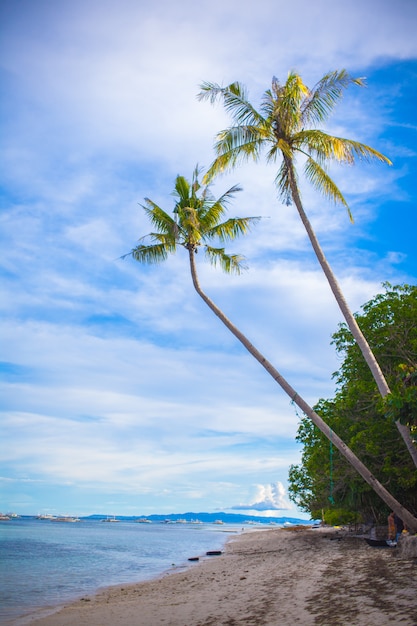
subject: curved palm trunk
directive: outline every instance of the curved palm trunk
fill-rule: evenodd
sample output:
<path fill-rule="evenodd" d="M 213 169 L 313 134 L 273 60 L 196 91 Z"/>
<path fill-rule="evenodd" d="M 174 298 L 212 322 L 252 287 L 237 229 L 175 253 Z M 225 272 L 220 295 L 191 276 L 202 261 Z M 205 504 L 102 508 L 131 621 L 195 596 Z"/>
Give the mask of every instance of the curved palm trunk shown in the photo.
<path fill-rule="evenodd" d="M 327 279 L 331 289 L 348 326 L 364 358 L 370 369 L 374 379 L 378 387 L 380 394 L 383 398 L 391 393 L 383 373 L 371 349 L 345 299 L 343 293 L 331 268 L 324 254 L 309 220 L 303 208 L 297 185 L 295 181 L 295 175 L 292 163 L 289 159 L 286 159 L 287 165 L 290 175 L 291 194 L 303 224 L 305 228 L 319 263 Z M 412 440 L 409 428 L 397 420 L 395 423 L 400 434 L 411 456 L 416 467 L 417 467 L 417 449 Z"/>
<path fill-rule="evenodd" d="M 201 289 L 197 274 L 195 262 L 195 251 L 193 246 L 188 246 L 191 273 L 193 284 L 197 293 L 221 321 L 243 345 L 254 358 L 259 362 L 286 393 L 332 443 L 385 503 L 400 517 L 411 531 L 417 532 L 417 519 L 394 498 L 349 448 L 324 421 L 292 387 L 273 366 L 252 344 Z"/>

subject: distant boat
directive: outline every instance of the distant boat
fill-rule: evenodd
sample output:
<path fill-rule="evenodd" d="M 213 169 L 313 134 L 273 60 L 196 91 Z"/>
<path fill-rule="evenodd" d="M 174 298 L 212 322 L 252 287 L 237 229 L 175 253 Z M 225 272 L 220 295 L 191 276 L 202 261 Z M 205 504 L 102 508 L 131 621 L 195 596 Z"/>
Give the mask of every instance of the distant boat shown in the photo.
<path fill-rule="evenodd" d="M 112 517 L 108 517 L 105 519 L 100 520 L 103 522 L 107 522 L 111 523 L 120 522 L 120 520 L 116 519 L 116 517 L 114 516 Z"/>
<path fill-rule="evenodd" d="M 55 516 L 51 514 L 38 514 L 36 517 L 36 519 L 43 520 L 54 520 L 55 518 Z"/>
<path fill-rule="evenodd" d="M 225 523 L 221 520 L 216 520 L 212 523 L 219 525 L 221 525 Z"/>
<path fill-rule="evenodd" d="M 10 516 L 0 513 L 0 521 L 9 521 L 11 519 Z"/>
<path fill-rule="evenodd" d="M 175 520 L 176 523 L 185 524 L 187 523 L 187 520 L 182 518 L 178 519 Z"/>
<path fill-rule="evenodd" d="M 70 516 L 60 516 L 62 517 L 57 517 L 51 518 L 51 521 L 55 522 L 59 522 L 72 523 L 79 522 L 81 521 L 79 518 Z"/>
<path fill-rule="evenodd" d="M 137 523 L 152 523 L 152 521 L 147 518 L 139 518 L 134 521 Z"/>
<path fill-rule="evenodd" d="M 191 520 L 191 522 L 189 523 L 196 524 L 202 524 L 204 523 L 200 520 L 196 519 L 195 520 Z"/>

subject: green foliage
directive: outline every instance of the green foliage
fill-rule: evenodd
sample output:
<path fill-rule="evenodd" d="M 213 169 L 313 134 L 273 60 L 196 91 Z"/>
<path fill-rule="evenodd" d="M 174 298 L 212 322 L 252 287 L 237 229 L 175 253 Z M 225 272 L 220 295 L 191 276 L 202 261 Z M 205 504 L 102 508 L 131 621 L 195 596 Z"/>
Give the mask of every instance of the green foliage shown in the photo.
<path fill-rule="evenodd" d="M 355 524 L 363 521 L 360 514 L 341 508 L 336 509 L 327 509 L 322 512 L 322 518 L 325 523 L 333 526 L 338 525 L 342 525 Z M 319 519 L 317 516 L 313 519 Z"/>
<path fill-rule="evenodd" d="M 392 391 L 385 399 L 381 398 L 371 374 L 349 330 L 343 323 L 333 337 L 333 343 L 344 360 L 336 375 L 337 389 L 334 399 L 320 401 L 315 408 L 318 413 L 401 503 L 411 511 L 417 512 L 417 472 L 394 423 L 398 418 L 416 431 L 417 401 L 416 373 L 417 353 L 417 287 L 406 285 L 394 287 L 387 283 L 383 292 L 362 307 L 362 313 L 356 317 L 380 364 Z M 301 419 L 297 439 L 303 444 L 302 465 L 291 467 L 289 477 L 289 497 L 304 510 L 312 514 L 324 510 L 335 511 L 341 509 L 360 515 L 364 521 L 371 519 L 384 521 L 387 513 L 385 506 L 372 490 L 345 461 L 338 451 L 333 449 L 330 457 L 330 444 L 308 419 Z M 330 463 L 332 457 L 332 492 L 330 488 Z M 329 497 L 334 498 L 334 505 L 330 503 Z"/>
<path fill-rule="evenodd" d="M 401 373 L 402 385 L 396 388 L 396 391 L 388 395 L 384 400 L 385 410 L 386 416 L 395 421 L 399 421 L 403 424 L 407 425 L 417 434 L 417 368 L 405 364 L 401 364 L 397 367 Z"/>

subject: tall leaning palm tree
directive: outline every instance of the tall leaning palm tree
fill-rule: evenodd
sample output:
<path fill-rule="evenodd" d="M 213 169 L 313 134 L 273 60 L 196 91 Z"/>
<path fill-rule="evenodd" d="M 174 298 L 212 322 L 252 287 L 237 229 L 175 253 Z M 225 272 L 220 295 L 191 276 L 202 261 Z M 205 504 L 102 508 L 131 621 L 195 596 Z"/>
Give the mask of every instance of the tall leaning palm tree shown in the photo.
<path fill-rule="evenodd" d="M 202 188 L 198 181 L 198 170 L 195 170 L 191 185 L 182 175 L 176 178 L 174 196 L 177 198 L 172 217 L 147 197 L 143 208 L 156 230 L 140 240 L 140 243 L 128 254 L 141 263 L 155 263 L 166 260 L 170 253 L 175 253 L 180 246 L 187 249 L 193 285 L 198 294 L 212 311 L 274 379 L 288 395 L 324 434 L 382 499 L 407 525 L 412 530 L 417 531 L 417 519 L 395 499 L 356 456 L 282 376 L 276 369 L 252 344 L 205 293 L 201 288 L 198 277 L 196 263 L 196 253 L 200 247 L 204 246 L 207 258 L 214 264 L 218 263 L 227 272 L 240 273 L 243 267 L 243 256 L 226 254 L 224 247 L 214 247 L 210 244 L 216 239 L 223 243 L 248 232 L 251 225 L 260 218 L 233 218 L 222 222 L 228 202 L 240 188 L 234 186 L 218 199 L 213 198 L 207 185 Z M 150 243 L 143 243 L 146 238 Z"/>
<path fill-rule="evenodd" d="M 310 91 L 297 73 L 291 72 L 283 85 L 273 77 L 271 89 L 265 91 L 258 111 L 249 101 L 245 87 L 240 82 L 235 82 L 226 87 L 213 83 L 206 82 L 201 85 L 200 100 L 221 101 L 233 120 L 232 126 L 218 133 L 215 145 L 216 158 L 206 175 L 207 182 L 215 175 L 233 168 L 240 162 L 252 159 L 257 162 L 265 149 L 267 162 L 281 161 L 275 181 L 281 197 L 287 204 L 294 203 L 307 233 L 315 253 L 348 326 L 372 373 L 382 398 L 391 393 L 382 371 L 349 306 L 322 249 L 302 204 L 296 165 L 297 156 L 304 160 L 304 173 L 308 181 L 329 199 L 345 207 L 352 221 L 352 216 L 345 198 L 336 184 L 329 175 L 326 168 L 327 162 L 354 163 L 355 159 L 376 160 L 391 164 L 390 160 L 379 152 L 363 143 L 330 135 L 315 127 L 326 120 L 349 84 L 364 86 L 361 78 L 353 78 L 344 70 L 327 73 Z M 417 468 L 417 449 L 413 443 L 408 427 L 397 421 L 396 425 Z"/>

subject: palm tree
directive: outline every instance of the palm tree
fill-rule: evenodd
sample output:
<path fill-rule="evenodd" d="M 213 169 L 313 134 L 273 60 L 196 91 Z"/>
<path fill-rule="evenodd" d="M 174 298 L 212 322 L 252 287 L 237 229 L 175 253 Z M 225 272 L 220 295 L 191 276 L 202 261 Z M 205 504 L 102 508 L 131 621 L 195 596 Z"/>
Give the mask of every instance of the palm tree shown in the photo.
<path fill-rule="evenodd" d="M 243 257 L 239 255 L 228 255 L 223 247 L 216 248 L 209 245 L 214 239 L 226 242 L 248 232 L 250 228 L 259 218 L 255 217 L 243 218 L 234 218 L 221 222 L 226 210 L 227 203 L 240 188 L 235 185 L 218 199 L 212 197 L 208 185 L 201 187 L 198 181 L 198 172 L 196 168 L 191 185 L 182 175 L 176 178 L 174 195 L 176 202 L 172 217 L 150 199 L 146 198 L 143 207 L 156 231 L 141 239 L 139 244 L 129 253 L 135 260 L 144 263 L 155 263 L 166 260 L 170 253 L 175 253 L 178 246 L 184 247 L 188 252 L 192 280 L 195 290 L 212 311 L 264 368 L 298 406 L 339 450 L 348 461 L 383 500 L 407 525 L 412 530 L 417 531 L 417 519 L 395 499 L 346 445 L 296 392 L 274 367 L 253 345 L 202 290 L 199 282 L 196 265 L 196 253 L 200 246 L 204 246 L 208 260 L 214 264 L 219 263 L 223 270 L 232 273 L 240 273 L 243 268 Z M 142 243 L 146 238 L 150 240 L 150 244 Z"/>
<path fill-rule="evenodd" d="M 391 393 L 380 366 L 348 305 L 336 278 L 326 258 L 302 204 L 296 165 L 297 155 L 305 160 L 304 173 L 308 181 L 329 199 L 346 207 L 352 222 L 352 216 L 345 198 L 325 169 L 328 161 L 352 164 L 356 158 L 368 160 L 373 159 L 391 164 L 389 159 L 371 147 L 355 141 L 330 135 L 313 127 L 325 121 L 349 84 L 364 85 L 364 80 L 352 77 L 344 70 L 327 73 L 310 91 L 298 74 L 291 72 L 282 86 L 274 76 L 271 89 L 265 91 L 259 110 L 255 109 L 249 100 L 245 88 L 241 83 L 235 82 L 226 87 L 207 82 L 203 83 L 198 98 L 202 100 L 208 99 L 213 103 L 220 99 L 234 121 L 232 126 L 218 133 L 215 145 L 216 158 L 207 173 L 206 180 L 210 181 L 214 175 L 232 168 L 240 162 L 251 159 L 258 160 L 265 148 L 267 162 L 281 161 L 275 181 L 282 199 L 288 204 L 294 203 L 307 233 L 315 253 L 348 326 L 372 373 L 382 398 Z M 417 468 L 417 449 L 413 444 L 408 427 L 397 421 L 396 425 Z"/>

